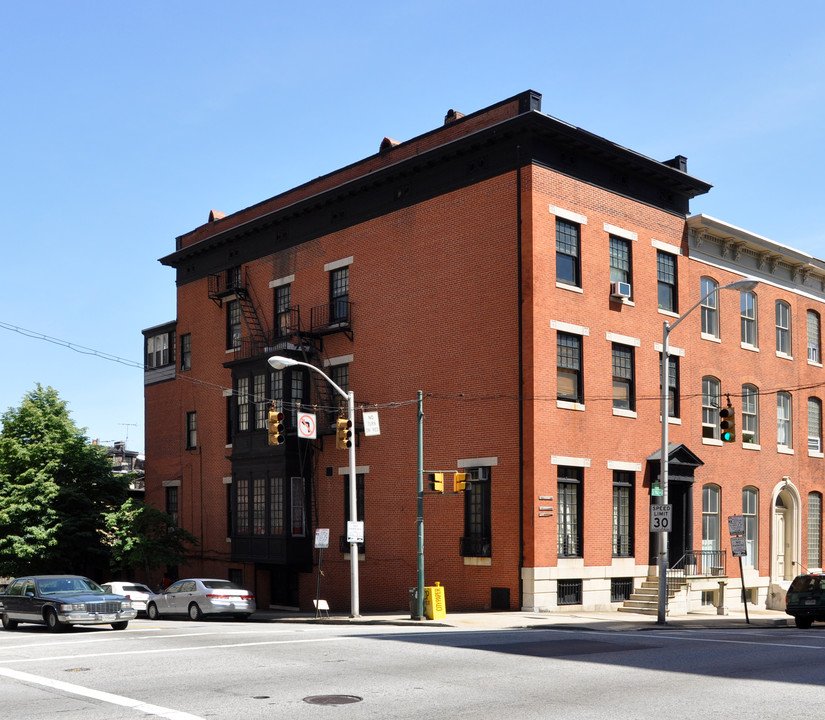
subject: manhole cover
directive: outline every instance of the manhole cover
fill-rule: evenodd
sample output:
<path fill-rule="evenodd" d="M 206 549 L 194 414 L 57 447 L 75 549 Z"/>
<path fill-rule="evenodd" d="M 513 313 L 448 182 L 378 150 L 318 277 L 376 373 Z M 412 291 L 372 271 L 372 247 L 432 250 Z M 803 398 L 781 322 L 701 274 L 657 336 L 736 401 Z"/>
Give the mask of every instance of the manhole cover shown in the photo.
<path fill-rule="evenodd" d="M 321 705 L 339 705 L 355 703 L 363 700 L 362 697 L 351 695 L 321 695 L 317 696 L 311 696 L 304 698 L 304 702 Z"/>

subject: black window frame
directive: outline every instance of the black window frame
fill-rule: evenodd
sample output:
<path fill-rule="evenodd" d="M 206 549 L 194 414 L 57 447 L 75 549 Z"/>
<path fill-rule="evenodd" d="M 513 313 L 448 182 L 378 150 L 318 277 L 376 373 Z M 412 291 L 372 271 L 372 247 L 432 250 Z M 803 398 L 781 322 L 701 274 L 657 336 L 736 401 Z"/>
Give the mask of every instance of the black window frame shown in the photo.
<path fill-rule="evenodd" d="M 632 242 L 628 239 L 609 234 L 609 256 L 610 282 L 621 282 L 629 284 L 631 288 L 631 297 L 632 295 L 633 280 L 632 265 Z"/>
<path fill-rule="evenodd" d="M 633 346 L 613 342 L 611 351 L 613 387 L 613 409 L 635 411 L 635 355 Z M 626 402 L 617 396 L 617 388 L 626 388 Z"/>
<path fill-rule="evenodd" d="M 557 465 L 557 555 L 561 558 L 578 558 L 583 557 L 583 495 L 584 475 L 582 467 Z M 574 513 L 567 513 L 566 506 L 573 499 L 575 499 Z M 568 521 L 573 514 L 573 525 Z"/>
<path fill-rule="evenodd" d="M 582 404 L 584 400 L 583 381 L 583 347 L 582 336 L 575 333 L 557 331 L 557 400 Z M 563 375 L 575 378 L 575 392 L 571 394 L 561 394 L 559 379 Z"/>
<path fill-rule="evenodd" d="M 468 476 L 468 485 L 464 492 L 464 532 L 460 545 L 460 555 L 464 557 L 491 557 L 492 553 L 491 469 L 488 465 L 464 469 Z"/>
<path fill-rule="evenodd" d="M 197 411 L 188 411 L 186 414 L 186 450 L 197 449 Z"/>
<path fill-rule="evenodd" d="M 330 271 L 329 276 L 329 301 L 330 307 L 329 314 L 331 323 L 345 322 L 349 320 L 350 267 L 347 265 L 342 267 L 336 268 Z"/>
<path fill-rule="evenodd" d="M 635 491 L 635 473 L 631 471 L 613 470 L 613 509 L 612 532 L 612 549 L 613 557 L 633 557 L 634 549 L 634 513 Z M 617 500 L 625 500 L 624 509 L 621 502 L 617 504 Z"/>
<path fill-rule="evenodd" d="M 657 304 L 659 309 L 669 312 L 678 313 L 678 283 L 677 258 L 675 254 L 657 249 Z"/>
<path fill-rule="evenodd" d="M 578 288 L 582 288 L 581 267 L 581 225 L 556 216 L 556 282 Z"/>

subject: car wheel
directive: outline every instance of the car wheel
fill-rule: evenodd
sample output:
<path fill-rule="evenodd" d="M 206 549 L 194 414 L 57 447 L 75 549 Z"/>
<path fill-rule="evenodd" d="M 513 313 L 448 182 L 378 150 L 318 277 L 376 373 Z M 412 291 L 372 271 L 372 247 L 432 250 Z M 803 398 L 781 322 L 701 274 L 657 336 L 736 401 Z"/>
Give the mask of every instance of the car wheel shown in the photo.
<path fill-rule="evenodd" d="M 794 620 L 796 627 L 802 629 L 806 629 L 810 628 L 813 622 L 811 618 L 801 617 L 795 617 Z"/>
<path fill-rule="evenodd" d="M 2 613 L 2 624 L 5 630 L 15 630 L 18 624 L 18 621 L 14 620 L 9 617 L 7 613 Z"/>
<path fill-rule="evenodd" d="M 147 615 L 150 620 L 157 620 L 161 617 L 157 607 L 153 602 L 147 606 Z"/>
<path fill-rule="evenodd" d="M 60 621 L 55 610 L 51 607 L 46 609 L 45 616 L 46 624 L 50 632 L 59 632 L 65 629 L 66 626 Z"/>
<path fill-rule="evenodd" d="M 197 603 L 193 603 L 189 607 L 188 611 L 190 619 L 194 621 L 200 620 L 203 618 L 203 614 Z"/>
<path fill-rule="evenodd" d="M 119 621 L 121 622 L 116 622 L 111 624 L 112 628 L 115 630 L 125 630 L 129 624 L 128 621 Z"/>

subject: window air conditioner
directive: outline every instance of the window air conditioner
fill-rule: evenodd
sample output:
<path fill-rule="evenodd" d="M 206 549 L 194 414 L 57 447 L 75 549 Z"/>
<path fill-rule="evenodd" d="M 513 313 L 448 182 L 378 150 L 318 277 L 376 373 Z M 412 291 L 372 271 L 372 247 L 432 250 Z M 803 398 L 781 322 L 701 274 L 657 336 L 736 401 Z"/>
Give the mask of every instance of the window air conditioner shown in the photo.
<path fill-rule="evenodd" d="M 631 286 L 629 283 L 621 282 L 613 282 L 611 285 L 611 296 L 618 298 L 631 298 Z"/>

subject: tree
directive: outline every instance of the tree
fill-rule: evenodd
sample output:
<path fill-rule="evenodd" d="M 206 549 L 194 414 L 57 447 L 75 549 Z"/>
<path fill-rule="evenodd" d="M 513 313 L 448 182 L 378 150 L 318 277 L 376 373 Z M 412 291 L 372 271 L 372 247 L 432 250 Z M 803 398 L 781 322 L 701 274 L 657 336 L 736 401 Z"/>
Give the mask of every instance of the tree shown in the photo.
<path fill-rule="evenodd" d="M 112 570 L 118 569 L 125 573 L 130 570 L 141 569 L 151 581 L 152 571 L 164 565 L 185 564 L 186 545 L 197 545 L 197 538 L 182 528 L 175 525 L 171 517 L 154 506 L 129 497 L 118 510 L 107 513 L 105 517 L 108 541 L 110 545 Z"/>
<path fill-rule="evenodd" d="M 92 445 L 73 421 L 65 403 L 54 389 L 39 385 L 25 396 L 19 408 L 10 408 L 2 417 L 0 436 L 0 575 L 17 575 L 26 572 L 83 572 L 87 574 L 106 565 L 109 551 L 102 541 L 104 513 L 121 505 L 127 496 L 128 478 L 114 475 L 104 447 Z"/>

